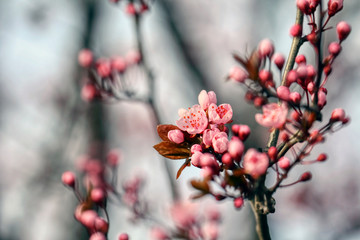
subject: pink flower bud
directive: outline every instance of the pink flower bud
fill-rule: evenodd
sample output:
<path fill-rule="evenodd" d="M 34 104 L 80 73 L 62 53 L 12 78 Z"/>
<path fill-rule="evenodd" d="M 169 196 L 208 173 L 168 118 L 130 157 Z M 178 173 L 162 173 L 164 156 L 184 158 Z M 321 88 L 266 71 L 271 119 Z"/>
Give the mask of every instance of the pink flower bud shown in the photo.
<path fill-rule="evenodd" d="M 238 135 L 241 141 L 245 141 L 248 137 L 250 135 L 251 131 L 250 127 L 246 125 L 239 125 Z"/>
<path fill-rule="evenodd" d="M 244 201 L 242 197 L 237 197 L 239 198 L 235 198 L 234 201 L 234 207 L 238 209 L 239 209 L 243 206 L 244 202 Z"/>
<path fill-rule="evenodd" d="M 224 132 L 220 132 L 215 135 L 212 140 L 212 145 L 216 153 L 223 153 L 228 150 L 228 145 L 229 143 L 227 134 Z"/>
<path fill-rule="evenodd" d="M 198 151 L 194 153 L 193 152 L 191 159 L 192 166 L 193 164 L 196 167 L 201 167 L 201 162 L 200 160 L 203 154 L 202 152 Z"/>
<path fill-rule="evenodd" d="M 351 31 L 351 27 L 347 22 L 343 21 L 342 21 L 338 23 L 336 28 L 337 30 L 338 37 L 340 41 L 340 42 L 346 39 L 350 33 Z"/>
<path fill-rule="evenodd" d="M 327 160 L 327 155 L 324 153 L 321 154 L 317 157 L 317 161 L 322 162 Z"/>
<path fill-rule="evenodd" d="M 129 240 L 129 238 L 128 234 L 125 233 L 121 233 L 123 234 L 120 234 L 118 239 L 121 240 Z"/>
<path fill-rule="evenodd" d="M 262 69 L 261 71 L 260 69 L 259 76 L 261 83 L 265 85 L 266 82 L 272 80 L 272 75 L 270 71 Z"/>
<path fill-rule="evenodd" d="M 205 166 L 207 167 L 203 167 L 202 166 L 201 171 L 200 173 L 203 178 L 212 178 L 212 177 L 214 174 L 214 172 L 212 168 L 210 167 Z"/>
<path fill-rule="evenodd" d="M 84 101 L 89 102 L 95 99 L 97 95 L 98 91 L 94 85 L 90 83 L 83 85 L 81 92 L 81 96 Z"/>
<path fill-rule="evenodd" d="M 111 72 L 111 65 L 109 60 L 107 59 L 98 59 L 96 63 L 96 67 L 97 73 L 98 73 L 100 77 L 105 78 L 110 76 Z"/>
<path fill-rule="evenodd" d="M 302 174 L 299 180 L 303 182 L 311 180 L 312 176 L 313 175 L 309 172 L 306 172 Z"/>
<path fill-rule="evenodd" d="M 298 55 L 295 59 L 295 61 L 298 65 L 302 64 L 306 64 L 306 57 L 303 55 L 302 54 Z"/>
<path fill-rule="evenodd" d="M 244 147 L 245 148 L 243 143 L 240 139 L 236 138 L 233 138 L 229 143 L 228 148 L 228 152 L 232 158 L 239 162 L 242 155 L 244 151 Z"/>
<path fill-rule="evenodd" d="M 341 11 L 343 7 L 343 0 L 329 0 L 328 3 L 328 13 L 329 17 L 330 17 L 334 16 L 337 12 Z"/>
<path fill-rule="evenodd" d="M 243 83 L 248 77 L 248 75 L 244 69 L 243 71 L 243 69 L 236 66 L 231 69 L 229 74 L 229 78 L 238 82 Z"/>
<path fill-rule="evenodd" d="M 62 179 L 61 177 L 63 184 L 64 184 L 70 187 L 74 187 L 75 185 L 76 178 L 74 173 L 69 171 L 67 171 L 62 174 Z"/>
<path fill-rule="evenodd" d="M 272 58 L 273 61 L 278 68 L 279 69 L 281 70 L 282 69 L 285 62 L 285 58 L 282 54 L 278 53 L 275 53 Z"/>
<path fill-rule="evenodd" d="M 136 13 L 136 9 L 134 4 L 130 3 L 126 6 L 126 13 L 130 15 L 135 15 Z"/>
<path fill-rule="evenodd" d="M 108 232 L 109 226 L 108 222 L 104 219 L 100 217 L 99 217 L 95 219 L 95 229 L 96 231 L 101 232 L 105 234 Z"/>
<path fill-rule="evenodd" d="M 80 51 L 78 55 L 78 61 L 80 65 L 81 66 L 86 68 L 91 66 L 91 65 L 93 61 L 93 54 L 91 50 L 87 49 L 84 49 Z"/>
<path fill-rule="evenodd" d="M 203 149 L 202 149 L 201 145 L 197 144 L 195 144 L 191 146 L 191 153 L 194 154 L 196 152 L 202 152 Z"/>
<path fill-rule="evenodd" d="M 217 102 L 217 100 L 215 92 L 211 91 L 207 92 L 204 90 L 202 90 L 198 96 L 198 100 L 200 105 L 204 110 L 208 109 L 209 105 L 213 103 L 216 104 Z"/>
<path fill-rule="evenodd" d="M 273 161 L 277 158 L 277 148 L 274 146 L 270 147 L 268 150 L 268 154 L 269 158 Z"/>
<path fill-rule="evenodd" d="M 269 57 L 271 58 L 274 52 L 274 47 L 272 41 L 268 39 L 265 39 L 261 41 L 258 46 L 258 52 L 260 57 L 262 58 Z"/>
<path fill-rule="evenodd" d="M 255 97 L 254 101 L 254 105 L 255 107 L 259 107 L 263 106 L 266 102 L 266 100 L 262 97 Z"/>
<path fill-rule="evenodd" d="M 103 189 L 99 188 L 95 188 L 91 190 L 91 192 L 90 196 L 91 200 L 97 203 L 99 203 L 103 202 L 104 198 L 105 198 L 105 194 Z"/>
<path fill-rule="evenodd" d="M 184 136 L 183 132 L 177 129 L 175 130 L 171 130 L 168 132 L 168 136 L 169 140 L 175 143 L 179 144 L 183 142 L 184 142 Z"/>
<path fill-rule="evenodd" d="M 87 210 L 81 213 L 79 221 L 86 227 L 89 229 L 94 229 L 95 225 L 95 220 L 98 216 L 98 214 L 93 210 Z"/>
<path fill-rule="evenodd" d="M 341 50 L 342 49 L 340 44 L 336 42 L 332 42 L 331 44 L 330 42 L 328 49 L 329 53 L 336 57 L 340 52 Z"/>
<path fill-rule="evenodd" d="M 293 24 L 295 25 L 291 26 L 290 31 L 290 35 L 293 37 L 300 37 L 302 34 L 302 26 L 299 24 Z"/>
<path fill-rule="evenodd" d="M 291 92 L 289 98 L 290 96 L 290 101 L 293 103 L 297 105 L 299 105 L 301 100 L 301 96 L 300 93 L 296 92 Z"/>
<path fill-rule="evenodd" d="M 289 86 L 297 80 L 298 76 L 297 72 L 295 70 L 291 70 L 287 73 L 286 78 L 286 85 Z"/>
<path fill-rule="evenodd" d="M 301 120 L 300 115 L 297 111 L 293 111 L 291 114 L 291 117 L 294 121 L 299 122 L 300 122 L 300 118 Z"/>
<path fill-rule="evenodd" d="M 238 135 L 238 132 L 240 128 L 240 125 L 239 124 L 235 124 L 233 125 L 232 125 L 231 129 L 234 135 Z"/>
<path fill-rule="evenodd" d="M 149 6 L 145 3 L 142 3 L 140 7 L 140 13 L 143 13 L 149 10 Z"/>
<path fill-rule="evenodd" d="M 326 105 L 327 102 L 326 97 L 326 93 L 320 89 L 318 93 L 318 105 L 321 109 L 322 108 Z"/>
<path fill-rule="evenodd" d="M 307 86 L 307 91 L 311 94 L 313 94 L 315 89 L 315 83 L 313 82 L 309 82 Z"/>
<path fill-rule="evenodd" d="M 200 159 L 200 163 L 202 168 L 206 167 L 210 167 L 210 168 L 218 165 L 216 160 L 214 156 L 215 155 L 213 155 L 209 153 L 206 153 L 202 154 L 202 155 Z"/>
<path fill-rule="evenodd" d="M 127 66 L 125 59 L 121 57 L 116 57 L 111 60 L 111 68 L 118 72 L 123 73 L 125 70 Z"/>
<path fill-rule="evenodd" d="M 317 74 L 317 72 L 313 65 L 310 65 L 310 64 L 306 66 L 307 70 L 307 78 L 312 79 L 314 79 Z"/>
<path fill-rule="evenodd" d="M 343 121 L 345 117 L 345 111 L 343 109 L 339 108 L 335 109 L 332 112 L 330 120 L 334 122 L 339 121 Z"/>
<path fill-rule="evenodd" d="M 203 141 L 203 145 L 204 143 L 206 147 L 208 147 L 212 145 L 212 140 L 215 135 L 221 131 L 217 128 L 213 128 L 215 129 L 206 129 L 203 133 L 203 138 L 202 136 Z"/>
<path fill-rule="evenodd" d="M 309 0 L 297 0 L 296 2 L 297 6 L 301 12 L 302 11 L 305 14 L 309 15 L 310 14 L 311 14 L 310 4 Z"/>
<path fill-rule="evenodd" d="M 279 99 L 286 101 L 288 101 L 290 98 L 290 91 L 288 87 L 284 86 L 279 86 L 277 89 L 277 94 Z"/>
<path fill-rule="evenodd" d="M 280 168 L 285 170 L 289 169 L 290 165 L 290 160 L 286 157 L 281 157 L 278 162 L 278 164 Z"/>
<path fill-rule="evenodd" d="M 234 165 L 234 163 L 230 154 L 231 153 L 225 153 L 222 157 L 221 161 L 222 161 L 223 164 L 230 168 L 232 168 Z"/>
<path fill-rule="evenodd" d="M 306 65 L 305 64 L 301 64 L 296 70 L 299 78 L 302 79 L 306 79 L 308 74 L 307 70 L 308 70 Z"/>

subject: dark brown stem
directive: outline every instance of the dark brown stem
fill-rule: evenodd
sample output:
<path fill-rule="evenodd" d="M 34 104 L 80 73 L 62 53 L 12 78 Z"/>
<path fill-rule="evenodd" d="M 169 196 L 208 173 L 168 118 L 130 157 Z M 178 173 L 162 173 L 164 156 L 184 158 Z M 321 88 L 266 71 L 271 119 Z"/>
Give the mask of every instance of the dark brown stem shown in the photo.
<path fill-rule="evenodd" d="M 249 203 L 251 203 L 251 207 L 255 217 L 256 223 L 256 230 L 259 240 L 271 240 L 269 228 L 267 220 L 267 215 L 265 214 L 260 213 L 257 208 L 257 202 L 254 200 Z"/>

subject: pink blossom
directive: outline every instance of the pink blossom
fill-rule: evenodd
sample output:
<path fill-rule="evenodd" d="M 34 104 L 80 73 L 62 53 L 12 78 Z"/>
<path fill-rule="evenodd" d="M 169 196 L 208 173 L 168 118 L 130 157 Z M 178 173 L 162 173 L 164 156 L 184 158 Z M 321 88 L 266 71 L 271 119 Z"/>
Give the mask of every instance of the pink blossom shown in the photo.
<path fill-rule="evenodd" d="M 278 69 L 282 69 L 285 62 L 285 57 L 280 53 L 275 53 L 272 58 L 273 61 L 278 68 Z"/>
<path fill-rule="evenodd" d="M 198 96 L 198 100 L 201 107 L 205 110 L 209 107 L 209 105 L 213 103 L 216 104 L 217 102 L 217 100 L 215 92 L 211 91 L 207 92 L 204 90 L 202 90 Z"/>
<path fill-rule="evenodd" d="M 176 122 L 177 125 L 181 130 L 186 131 L 190 134 L 196 134 L 201 133 L 207 128 L 208 124 L 208 120 L 205 112 L 201 107 L 200 105 L 195 105 L 191 108 L 188 108 L 188 110 L 182 109 L 179 110 L 179 114 L 180 118 Z"/>
<path fill-rule="evenodd" d="M 191 146 L 191 153 L 194 154 L 196 152 L 202 152 L 203 149 L 202 148 L 200 144 L 195 144 Z"/>
<path fill-rule="evenodd" d="M 260 153 L 255 149 L 251 148 L 245 153 L 243 164 L 244 170 L 254 178 L 256 179 L 260 176 L 264 174 L 265 174 L 269 164 L 269 160 L 267 154 L 265 153 Z"/>
<path fill-rule="evenodd" d="M 63 184 L 67 185 L 68 186 L 73 187 L 75 186 L 75 182 L 76 178 L 74 173 L 69 171 L 67 171 L 62 174 L 62 180 Z"/>
<path fill-rule="evenodd" d="M 265 127 L 281 128 L 284 124 L 285 124 L 288 111 L 288 109 L 285 103 L 281 103 L 283 104 L 279 105 L 276 103 L 270 103 L 268 104 L 267 104 L 262 107 L 263 113 L 264 114 L 256 114 L 255 116 L 255 120 L 261 125 Z"/>
<path fill-rule="evenodd" d="M 117 71 L 121 73 L 124 72 L 127 66 L 127 64 L 124 58 L 120 57 L 116 57 L 111 60 L 111 67 L 112 69 Z"/>
<path fill-rule="evenodd" d="M 208 111 L 209 119 L 210 123 L 219 124 L 225 124 L 232 120 L 231 119 L 233 115 L 233 111 L 230 105 L 231 104 L 222 104 L 218 106 L 215 105 L 217 104 L 211 104 L 208 109 Z"/>
<path fill-rule="evenodd" d="M 242 207 L 244 203 L 244 199 L 241 197 L 237 197 L 239 198 L 235 198 L 234 201 L 234 207 L 238 209 Z"/>
<path fill-rule="evenodd" d="M 302 33 L 302 26 L 299 24 L 295 24 L 291 26 L 290 31 L 290 35 L 293 37 L 300 37 Z"/>
<path fill-rule="evenodd" d="M 290 91 L 288 87 L 284 86 L 279 86 L 277 89 L 277 94 L 279 98 L 280 99 L 286 101 L 288 101 L 290 97 Z"/>
<path fill-rule="evenodd" d="M 225 153 L 223 152 L 227 151 L 229 141 L 228 140 L 228 135 L 224 132 L 220 132 L 215 135 L 212 140 L 212 145 L 214 149 L 215 152 L 220 153 Z"/>
<path fill-rule="evenodd" d="M 285 157 L 281 157 L 278 162 L 278 164 L 280 168 L 285 170 L 289 169 L 290 165 L 290 161 L 289 158 L 288 158 L 284 156 Z"/>
<path fill-rule="evenodd" d="M 129 240 L 129 238 L 128 234 L 124 233 L 123 233 L 119 235 L 119 240 Z"/>
<path fill-rule="evenodd" d="M 329 53 L 335 56 L 336 56 L 340 53 L 341 49 L 342 49 L 340 44 L 337 42 L 333 42 L 329 44 L 328 49 Z"/>
<path fill-rule="evenodd" d="M 203 133 L 203 143 L 208 147 L 212 145 L 212 140 L 215 135 L 221 131 L 217 128 L 213 128 L 215 129 L 206 129 Z"/>
<path fill-rule="evenodd" d="M 168 132 L 168 136 L 169 140 L 175 143 L 179 144 L 183 142 L 184 142 L 184 136 L 183 132 L 177 129 L 173 130 L 171 130 Z"/>

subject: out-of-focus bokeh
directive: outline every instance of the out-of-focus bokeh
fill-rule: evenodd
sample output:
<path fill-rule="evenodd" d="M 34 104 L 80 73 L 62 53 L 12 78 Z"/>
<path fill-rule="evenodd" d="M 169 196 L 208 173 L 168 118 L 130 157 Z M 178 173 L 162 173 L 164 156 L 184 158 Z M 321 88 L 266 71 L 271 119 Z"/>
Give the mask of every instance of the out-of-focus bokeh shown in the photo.
<path fill-rule="evenodd" d="M 77 55 L 80 49 L 88 46 L 98 56 L 124 55 L 136 47 L 133 21 L 124 11 L 124 5 L 111 3 L 106 0 L 60 0 L 56 1 L 38 0 L 1 0 L 0 8 L 0 239 L 8 240 L 25 239 L 43 240 L 52 239 L 87 239 L 86 231 L 72 218 L 76 202 L 72 193 L 61 184 L 61 173 L 66 170 L 74 170 L 79 156 L 87 154 L 100 145 L 107 149 L 122 149 L 123 157 L 118 173 L 118 179 L 127 179 L 138 174 L 146 179 L 145 195 L 159 215 L 164 214 L 171 200 L 170 187 L 164 167 L 164 161 L 151 147 L 158 142 L 152 108 L 144 104 L 128 102 L 86 103 L 79 97 L 84 74 L 77 62 Z M 144 16 L 143 42 L 146 56 L 155 77 L 155 103 L 162 123 L 174 123 L 177 118 L 177 109 L 194 105 L 201 89 L 215 90 L 219 102 L 229 102 L 234 108 L 234 122 L 251 125 L 253 131 L 249 142 L 263 146 L 267 138 L 266 129 L 255 124 L 253 107 L 244 101 L 244 89 L 233 82 L 224 82 L 229 70 L 235 63 L 230 54 L 234 52 L 246 55 L 264 38 L 272 39 L 277 51 L 286 55 L 290 49 L 291 41 L 288 30 L 295 20 L 295 1 L 239 0 L 216 1 L 200 0 L 159 0 L 152 3 L 151 11 Z M 287 189 L 282 189 L 275 195 L 277 202 L 276 213 L 269 217 L 273 239 L 360 239 L 360 160 L 358 151 L 360 131 L 360 108 L 358 99 L 360 90 L 360 40 L 360 2 L 356 0 L 346 0 L 342 11 L 328 25 L 333 27 L 339 20 L 347 20 L 352 26 L 351 36 L 344 42 L 341 55 L 336 59 L 333 72 L 328 82 L 328 102 L 324 111 L 324 117 L 330 116 L 332 109 L 342 107 L 351 117 L 351 123 L 344 129 L 328 136 L 325 143 L 314 150 L 314 156 L 324 151 L 330 156 L 326 163 L 300 167 L 292 176 L 295 180 L 305 169 L 313 172 L 313 180 Z M 217 202 L 209 197 L 204 200 L 224 213 L 220 239 L 254 239 L 253 220 L 248 206 L 239 211 L 235 211 L 231 201 Z M 147 239 L 149 228 L 143 224 L 133 224 L 128 221 L 129 212 L 109 202 L 109 212 L 111 220 L 109 239 L 115 239 L 120 232 L 128 232 L 132 239 Z M 198 175 L 198 171 L 188 168 L 176 183 L 183 199 L 188 199 L 191 192 L 188 181 Z M 327 44 L 336 38 L 335 30 L 330 28 L 324 40 Z M 182 162 L 170 161 L 173 179 Z M 306 47 L 302 50 L 310 60 L 314 58 L 312 51 Z M 134 79 L 133 87 L 141 89 L 140 82 Z"/>

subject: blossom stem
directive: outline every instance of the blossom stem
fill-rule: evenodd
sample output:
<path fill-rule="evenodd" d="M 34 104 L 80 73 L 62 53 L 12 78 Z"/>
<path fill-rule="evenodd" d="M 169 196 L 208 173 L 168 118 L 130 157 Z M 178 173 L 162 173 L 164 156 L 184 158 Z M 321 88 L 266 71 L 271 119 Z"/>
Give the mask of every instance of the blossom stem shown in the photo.
<path fill-rule="evenodd" d="M 251 207 L 255 217 L 256 223 L 256 231 L 258 235 L 259 240 L 271 240 L 269 228 L 267 220 L 267 215 L 265 214 L 260 213 L 257 209 L 255 200 L 253 200 L 249 203 L 251 203 Z"/>
<path fill-rule="evenodd" d="M 157 108 L 154 102 L 155 90 L 155 83 L 154 85 L 155 80 L 154 76 L 147 63 L 145 54 L 144 53 L 143 48 L 143 44 L 141 32 L 141 17 L 138 13 L 134 16 L 135 22 L 135 27 L 137 47 L 141 57 L 140 63 L 139 63 L 143 68 L 149 82 L 149 90 L 150 94 L 148 100 L 148 104 L 153 112 L 153 113 L 155 120 L 156 125 L 160 124 L 160 116 L 158 112 Z M 175 201 L 179 198 L 179 194 L 177 189 L 171 172 L 171 168 L 167 161 L 163 158 L 163 162 L 167 177 L 170 184 L 171 191 L 172 195 L 172 199 Z"/>

